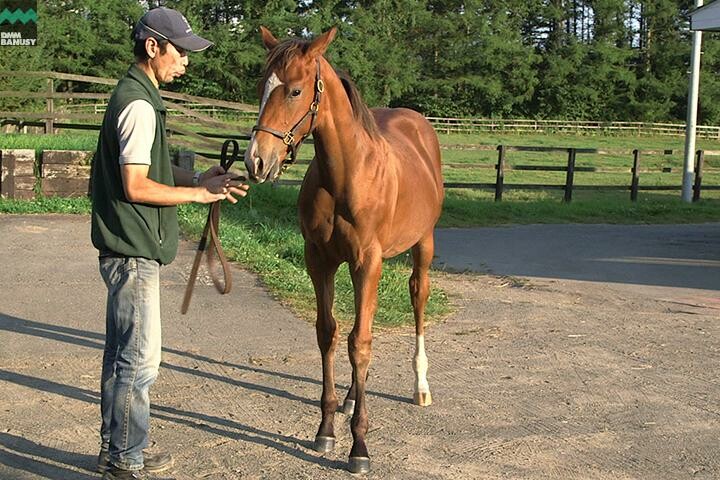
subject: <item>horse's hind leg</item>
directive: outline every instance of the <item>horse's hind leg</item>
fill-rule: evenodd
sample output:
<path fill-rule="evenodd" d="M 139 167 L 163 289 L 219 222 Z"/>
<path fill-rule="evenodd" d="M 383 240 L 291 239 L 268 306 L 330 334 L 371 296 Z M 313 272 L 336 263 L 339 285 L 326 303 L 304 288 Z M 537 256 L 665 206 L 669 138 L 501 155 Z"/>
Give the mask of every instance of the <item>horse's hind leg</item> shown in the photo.
<path fill-rule="evenodd" d="M 429 276 L 429 269 L 433 258 L 434 244 L 432 230 L 412 248 L 413 266 L 413 271 L 409 282 L 410 294 L 414 314 L 416 329 L 416 350 L 413 365 L 415 376 L 414 392 L 413 399 L 415 404 L 422 406 L 428 406 L 432 403 L 432 399 L 427 378 L 428 361 L 425 353 L 424 342 L 424 313 L 430 291 Z"/>
<path fill-rule="evenodd" d="M 322 419 L 314 443 L 314 450 L 323 453 L 331 451 L 335 446 L 334 423 L 334 417 L 338 402 L 335 390 L 334 369 L 335 350 L 339 336 L 337 325 L 332 312 L 334 297 L 334 280 L 338 265 L 325 262 L 315 246 L 306 242 L 305 249 L 305 262 L 314 287 L 317 305 L 316 329 L 317 341 L 322 357 L 323 387 L 321 399 L 321 405 Z"/>

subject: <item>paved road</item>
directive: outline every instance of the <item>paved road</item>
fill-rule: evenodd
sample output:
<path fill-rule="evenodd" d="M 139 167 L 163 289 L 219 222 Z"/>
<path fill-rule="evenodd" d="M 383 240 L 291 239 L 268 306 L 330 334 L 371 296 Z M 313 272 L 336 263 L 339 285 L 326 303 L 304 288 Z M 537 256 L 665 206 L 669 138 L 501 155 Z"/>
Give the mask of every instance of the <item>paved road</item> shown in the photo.
<path fill-rule="evenodd" d="M 436 232 L 436 266 L 453 271 L 470 271 L 522 277 L 565 279 L 626 284 L 704 289 L 720 291 L 720 223 L 695 225 L 530 225 L 490 228 L 466 229 L 441 229 Z"/>
<path fill-rule="evenodd" d="M 433 277 L 449 296 L 456 312 L 442 323 L 429 326 L 427 339 L 433 406 L 423 409 L 412 405 L 412 328 L 375 333 L 369 388 L 371 472 L 367 479 L 661 479 L 720 479 L 720 374 L 720 329 L 717 279 L 718 225 L 680 227 L 626 227 L 536 226 L 437 232 L 438 261 L 458 270 L 475 269 L 512 277 L 436 273 Z M 275 301 L 251 274 L 233 267 L 234 291 L 219 297 L 202 273 L 188 316 L 177 314 L 193 253 L 191 243 L 184 242 L 175 263 L 163 271 L 163 366 L 152 392 L 152 437 L 177 456 L 173 478 L 222 480 L 251 479 L 317 479 L 356 478 L 344 471 L 351 442 L 346 416 L 336 417 L 337 450 L 320 456 L 310 448 L 319 421 L 320 367 L 313 326 Z M 81 216 L 0 216 L 0 480 L 86 480 L 98 477 L 92 472 L 98 441 L 98 389 L 103 340 L 103 291 L 94 250 L 88 243 L 89 219 Z M 343 396 L 350 373 L 343 343 L 337 350 L 337 392 Z"/>

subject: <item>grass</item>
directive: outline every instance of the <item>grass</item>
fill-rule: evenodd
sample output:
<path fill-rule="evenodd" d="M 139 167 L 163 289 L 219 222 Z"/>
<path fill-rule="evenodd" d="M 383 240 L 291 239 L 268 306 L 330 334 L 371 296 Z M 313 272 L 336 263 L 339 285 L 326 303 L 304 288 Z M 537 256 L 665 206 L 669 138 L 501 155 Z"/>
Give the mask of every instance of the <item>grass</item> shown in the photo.
<path fill-rule="evenodd" d="M 502 202 L 494 202 L 492 192 L 472 190 L 448 190 L 439 227 L 461 227 L 494 226 L 513 224 L 599 223 L 620 224 L 666 224 L 699 223 L 720 221 L 720 198 L 706 199 L 691 204 L 681 201 L 679 194 L 641 192 L 638 202 L 629 202 L 629 194 L 609 192 L 575 192 L 571 203 L 562 203 L 563 191 L 539 191 L 519 190 L 506 193 Z"/>
<path fill-rule="evenodd" d="M 296 312 L 307 318 L 315 318 L 315 301 L 311 281 L 305 270 L 303 240 L 297 225 L 296 205 L 298 189 L 294 187 L 275 188 L 270 185 L 252 186 L 251 194 L 236 205 L 224 204 L 222 212 L 221 235 L 224 250 L 228 256 L 259 274 L 264 284 L 280 299 L 293 307 Z M 408 280 L 411 269 L 407 253 L 385 262 L 379 290 L 378 309 L 375 319 L 377 326 L 392 327 L 412 323 L 413 319 L 408 289 Z M 335 315 L 340 322 L 349 323 L 353 317 L 354 301 L 352 286 L 347 266 L 341 266 L 336 277 L 336 290 Z M 179 213 L 182 229 L 192 238 L 199 238 L 208 208 L 198 205 L 186 205 L 181 208 Z M 425 312 L 430 320 L 440 318 L 450 310 L 446 294 L 438 289 L 433 289 Z"/>
<path fill-rule="evenodd" d="M 629 202 L 629 192 L 603 191 L 575 191 L 572 203 L 562 203 L 562 190 L 507 190 L 501 202 L 493 202 L 493 190 L 448 189 L 439 227 L 496 226 L 510 224 L 553 223 L 694 223 L 720 221 L 720 194 L 716 191 L 704 191 L 701 202 L 690 204 L 680 201 L 680 192 L 640 192 L 639 202 Z M 297 187 L 252 186 L 251 194 L 236 205 L 224 204 L 221 231 L 223 245 L 229 257 L 257 273 L 277 298 L 289 305 L 304 318 L 314 318 L 315 302 L 310 280 L 305 271 L 303 257 L 303 242 L 297 224 L 296 209 Z M 603 137 L 559 135 L 487 135 L 481 136 L 443 135 L 440 140 L 447 145 L 465 144 L 551 146 L 610 149 L 683 150 L 682 138 L 656 137 Z M 407 283 L 411 268 L 407 253 L 385 263 L 380 289 L 376 325 L 390 327 L 411 323 L 412 317 Z M 446 181 L 474 181 L 492 183 L 495 178 L 496 151 L 443 150 L 444 163 L 486 163 L 487 168 L 444 168 Z M 0 139 L 0 148 L 65 149 L 92 150 L 96 142 L 96 134 L 55 136 L 3 135 Z M 87 199 L 38 198 L 32 201 L 0 200 L 0 213 L 89 213 L 90 205 Z M 641 173 L 641 186 L 656 182 L 680 185 L 676 168 L 682 168 L 682 153 L 670 156 L 642 157 L 642 166 L 648 169 L 672 166 L 673 173 Z M 350 322 L 354 312 L 352 287 L 347 267 L 341 267 L 337 274 L 335 314 L 340 322 Z M 178 210 L 182 229 L 187 238 L 198 239 L 204 224 L 207 207 L 186 204 Z M 505 178 L 506 183 L 564 183 L 564 172 L 508 171 Z M 508 152 L 508 164 L 562 164 L 567 160 L 564 154 Z M 606 168 L 630 168 L 632 155 L 578 156 L 578 165 L 591 165 Z M 596 173 L 576 172 L 576 184 L 629 184 L 629 173 Z M 445 292 L 434 288 L 427 310 L 429 321 L 441 319 L 450 310 Z M 716 157 L 706 157 L 710 172 L 704 176 L 704 184 L 720 185 L 720 174 L 711 170 L 720 167 Z M 302 179 L 304 165 L 290 167 L 284 178 Z M 720 151 L 720 142 L 700 140 L 697 148 Z M 301 150 L 300 159 L 310 160 L 313 150 L 311 144 Z"/>
<path fill-rule="evenodd" d="M 90 202 L 88 198 L 69 198 L 45 197 L 39 196 L 32 200 L 15 200 L 0 198 L 0 214 L 46 214 L 50 213 L 57 214 L 89 214 L 91 207 Z"/>
<path fill-rule="evenodd" d="M 2 134 L 0 137 L 0 149 L 33 149 L 37 152 L 44 150 L 77 150 L 92 151 L 96 149 L 98 137 L 98 132 L 79 132 L 77 133 L 64 133 L 53 135 L 10 134 Z"/>

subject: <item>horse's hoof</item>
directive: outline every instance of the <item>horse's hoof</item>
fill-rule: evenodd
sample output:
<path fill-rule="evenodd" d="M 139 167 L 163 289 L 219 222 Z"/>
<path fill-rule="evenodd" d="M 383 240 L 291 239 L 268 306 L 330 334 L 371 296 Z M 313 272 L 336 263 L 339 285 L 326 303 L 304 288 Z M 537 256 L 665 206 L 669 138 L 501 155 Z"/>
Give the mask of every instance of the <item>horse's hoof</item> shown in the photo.
<path fill-rule="evenodd" d="M 415 404 L 423 407 L 428 406 L 432 404 L 432 397 L 430 391 L 426 392 L 415 392 L 413 399 Z"/>
<path fill-rule="evenodd" d="M 350 416 L 353 415 L 355 407 L 355 400 L 347 399 L 343 402 L 343 407 L 342 412 L 346 415 Z"/>
<path fill-rule="evenodd" d="M 367 457 L 349 457 L 349 471 L 354 474 L 364 474 L 370 472 L 370 459 Z"/>
<path fill-rule="evenodd" d="M 335 447 L 335 438 L 326 436 L 316 436 L 314 443 L 314 451 L 321 453 L 325 453 L 333 451 Z"/>

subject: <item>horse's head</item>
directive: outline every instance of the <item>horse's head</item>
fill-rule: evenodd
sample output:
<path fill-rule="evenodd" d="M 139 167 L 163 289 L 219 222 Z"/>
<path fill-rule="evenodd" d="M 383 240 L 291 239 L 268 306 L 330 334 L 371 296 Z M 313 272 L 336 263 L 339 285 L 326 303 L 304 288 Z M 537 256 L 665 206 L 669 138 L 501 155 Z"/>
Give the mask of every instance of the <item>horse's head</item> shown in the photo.
<path fill-rule="evenodd" d="M 268 53 L 260 94 L 261 101 L 258 121 L 245 154 L 245 164 L 251 180 L 261 183 L 267 180 L 273 181 L 280 175 L 290 153 L 290 163 L 294 162 L 298 147 L 312 131 L 315 126 L 324 87 L 320 74 L 320 60 L 336 33 L 335 27 L 312 41 L 304 41 L 295 39 L 279 42 L 267 28 L 260 27 L 262 38 Z"/>

